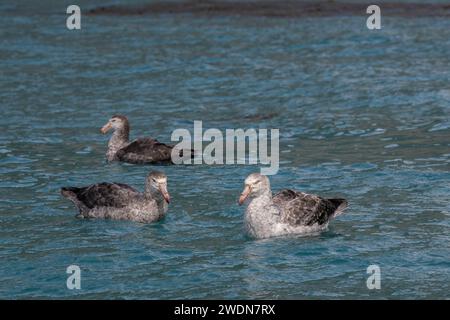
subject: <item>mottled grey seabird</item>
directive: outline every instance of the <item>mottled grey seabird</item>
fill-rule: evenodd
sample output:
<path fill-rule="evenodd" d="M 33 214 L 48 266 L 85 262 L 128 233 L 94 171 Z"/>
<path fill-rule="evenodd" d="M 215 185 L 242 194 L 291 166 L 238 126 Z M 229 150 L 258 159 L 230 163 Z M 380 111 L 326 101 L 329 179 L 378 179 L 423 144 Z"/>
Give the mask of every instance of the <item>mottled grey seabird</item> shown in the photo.
<path fill-rule="evenodd" d="M 61 194 L 65 197 L 72 201 L 79 210 L 78 217 L 85 218 L 98 218 L 122 220 L 129 220 L 144 223 L 154 222 L 164 217 L 168 209 L 168 205 L 170 198 L 167 188 L 167 178 L 165 174 L 160 172 L 151 172 L 146 179 L 145 191 L 142 193 L 131 187 L 125 184 L 117 183 L 109 183 L 105 182 L 91 185 L 86 187 L 67 187 L 61 188 Z"/>
<path fill-rule="evenodd" d="M 264 238 L 292 234 L 300 234 L 316 232 L 326 229 L 330 220 L 343 213 L 349 203 L 344 199 L 326 199 L 319 196 L 286 189 L 281 191 L 274 196 L 272 196 L 269 179 L 265 176 L 254 172 L 245 179 L 245 187 L 239 199 L 239 204 L 248 203 L 245 215 L 245 225 L 248 233 L 255 238 Z"/>
<path fill-rule="evenodd" d="M 136 164 L 138 164 L 172 163 L 171 159 L 171 155 L 173 147 L 160 142 L 155 139 L 149 138 L 139 138 L 129 143 L 129 138 L 130 126 L 127 117 L 122 115 L 114 115 L 101 129 L 102 134 L 106 134 L 111 128 L 114 131 L 108 143 L 108 149 L 106 155 L 107 161 L 121 161 Z M 180 156 L 184 155 L 181 149 L 179 152 Z M 192 150 L 187 151 L 192 153 Z"/>

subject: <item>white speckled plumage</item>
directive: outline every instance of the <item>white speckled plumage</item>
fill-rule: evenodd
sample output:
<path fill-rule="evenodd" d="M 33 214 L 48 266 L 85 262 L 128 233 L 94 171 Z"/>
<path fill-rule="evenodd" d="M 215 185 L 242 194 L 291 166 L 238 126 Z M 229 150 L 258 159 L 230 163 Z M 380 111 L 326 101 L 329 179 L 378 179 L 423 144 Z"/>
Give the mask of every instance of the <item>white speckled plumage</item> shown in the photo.
<path fill-rule="evenodd" d="M 246 229 L 249 234 L 256 238 L 265 238 L 293 234 L 306 234 L 319 232 L 327 228 L 329 221 L 338 215 L 342 214 L 347 207 L 347 201 L 344 199 L 326 199 L 318 196 L 290 190 L 283 190 L 272 197 L 269 179 L 265 176 L 257 173 L 248 176 L 245 182 L 245 188 L 239 200 L 239 204 L 247 203 L 247 207 L 244 220 Z"/>

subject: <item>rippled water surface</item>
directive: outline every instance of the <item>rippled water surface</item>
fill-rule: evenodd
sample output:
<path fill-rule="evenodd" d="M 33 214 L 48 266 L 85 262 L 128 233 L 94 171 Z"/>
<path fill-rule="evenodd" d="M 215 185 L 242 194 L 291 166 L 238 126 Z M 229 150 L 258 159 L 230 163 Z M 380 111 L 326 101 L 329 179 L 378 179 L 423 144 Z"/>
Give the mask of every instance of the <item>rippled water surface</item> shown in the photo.
<path fill-rule="evenodd" d="M 108 16 L 83 16 L 81 32 L 65 29 L 65 7 L 58 1 L 44 1 L 31 5 L 0 3 L 0 179 L 0 298 L 251 298 L 391 298 L 449 298 L 450 286 L 449 234 L 450 196 L 450 20 L 443 18 L 383 18 L 383 30 L 371 33 L 365 26 L 365 16 L 294 19 L 228 16 L 211 18 L 186 15 Z M 350 209 L 319 236 L 291 237 L 254 241 L 243 234 L 243 209 L 235 204 L 246 175 L 259 169 L 254 166 L 168 166 L 161 168 L 169 176 L 169 190 L 173 199 L 166 220 L 150 225 L 119 221 L 86 221 L 75 219 L 75 208 L 58 194 L 60 186 L 79 186 L 102 181 L 119 181 L 143 189 L 145 175 L 154 167 L 104 163 L 107 139 L 98 130 L 113 113 L 124 113 L 130 118 L 133 137 L 149 135 L 167 143 L 174 128 L 192 129 L 193 120 L 202 120 L 205 128 L 280 128 L 280 171 L 270 179 L 274 190 L 288 187 L 332 197 L 337 196 L 349 199 Z M 82 290 L 66 289 L 66 268 L 73 263 L 82 269 Z M 381 290 L 366 289 L 367 267 L 371 264 L 379 264 L 382 274 Z"/>

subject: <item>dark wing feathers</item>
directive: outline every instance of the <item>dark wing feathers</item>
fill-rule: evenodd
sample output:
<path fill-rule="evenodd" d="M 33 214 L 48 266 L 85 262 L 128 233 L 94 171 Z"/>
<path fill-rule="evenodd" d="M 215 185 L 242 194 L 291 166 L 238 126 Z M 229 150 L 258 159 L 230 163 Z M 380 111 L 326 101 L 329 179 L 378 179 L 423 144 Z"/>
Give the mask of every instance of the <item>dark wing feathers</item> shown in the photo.
<path fill-rule="evenodd" d="M 304 225 L 308 226 L 317 223 L 320 225 L 324 224 L 337 214 L 340 214 L 347 207 L 347 202 L 343 199 L 326 199 L 315 195 L 298 192 L 291 190 L 283 190 L 276 194 L 273 198 L 274 203 L 281 208 L 283 221 L 292 225 Z"/>
<path fill-rule="evenodd" d="M 276 194 L 273 198 L 274 202 L 283 203 L 283 202 L 287 202 L 296 198 L 298 193 L 298 192 L 289 189 L 285 189 Z"/>
<path fill-rule="evenodd" d="M 344 212 L 348 207 L 348 202 L 346 199 L 338 198 L 334 198 L 332 199 L 328 199 L 328 201 L 332 202 L 336 207 L 335 212 L 334 210 L 333 216 L 335 217 L 344 213 Z"/>
<path fill-rule="evenodd" d="M 72 193 L 72 197 L 75 196 L 77 200 L 84 204 L 87 208 L 102 207 L 123 207 L 127 205 L 132 197 L 139 195 L 139 192 L 133 188 L 127 185 L 118 183 L 108 183 L 104 182 L 102 183 L 94 184 L 87 187 L 79 188 L 73 188 L 71 187 L 62 189 L 63 194 L 66 196 L 64 193 Z"/>
<path fill-rule="evenodd" d="M 171 153 L 173 147 L 160 142 L 154 139 L 148 138 L 141 138 L 132 142 L 117 152 L 116 155 L 119 160 L 131 163 L 152 163 L 171 162 Z"/>

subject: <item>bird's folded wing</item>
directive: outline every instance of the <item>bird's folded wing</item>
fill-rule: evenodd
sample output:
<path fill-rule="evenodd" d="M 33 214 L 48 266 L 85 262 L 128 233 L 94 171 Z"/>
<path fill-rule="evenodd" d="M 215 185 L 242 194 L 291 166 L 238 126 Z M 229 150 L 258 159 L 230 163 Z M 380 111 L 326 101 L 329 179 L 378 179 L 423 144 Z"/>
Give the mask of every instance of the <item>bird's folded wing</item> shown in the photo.
<path fill-rule="evenodd" d="M 127 185 L 118 183 L 99 183 L 84 188 L 80 188 L 77 194 L 77 198 L 82 202 L 89 208 L 100 207 L 125 207 L 130 201 L 132 199 L 140 194 L 137 190 Z"/>
<path fill-rule="evenodd" d="M 120 160 L 124 161 L 135 162 L 159 162 L 170 161 L 171 157 L 171 152 L 173 147 L 160 142 L 154 139 L 148 138 L 141 138 L 132 142 L 117 152 L 117 156 Z"/>
<path fill-rule="evenodd" d="M 298 192 L 291 190 L 283 190 L 276 194 L 273 198 L 274 203 L 281 209 L 282 221 L 291 225 L 312 225 L 316 223 L 320 225 L 326 223 L 333 214 L 336 209 L 336 205 L 328 200 L 315 195 Z"/>

